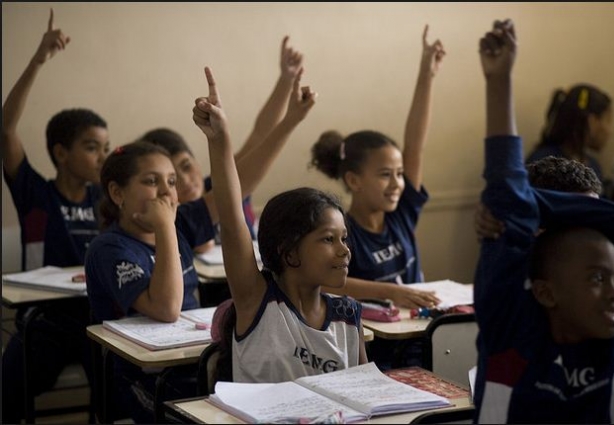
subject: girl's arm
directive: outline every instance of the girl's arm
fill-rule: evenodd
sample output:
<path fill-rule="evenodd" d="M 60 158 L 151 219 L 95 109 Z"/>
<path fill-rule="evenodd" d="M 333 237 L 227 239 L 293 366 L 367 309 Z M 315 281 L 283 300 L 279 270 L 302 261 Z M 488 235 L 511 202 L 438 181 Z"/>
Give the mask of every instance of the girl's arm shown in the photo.
<path fill-rule="evenodd" d="M 439 39 L 429 46 L 427 41 L 428 25 L 426 25 L 423 34 L 423 52 L 417 82 L 411 107 L 406 121 L 403 156 L 405 174 L 418 192 L 422 184 L 422 163 L 423 147 L 425 143 L 431 115 L 431 94 L 432 82 L 446 53 Z"/>
<path fill-rule="evenodd" d="M 285 36 L 282 41 L 280 57 L 280 74 L 273 90 L 257 116 L 253 129 L 246 141 L 234 158 L 238 162 L 250 150 L 257 147 L 262 143 L 272 130 L 281 120 L 287 108 L 289 97 L 293 87 L 293 82 L 300 71 L 302 67 L 302 63 L 303 55 L 297 51 L 288 46 L 289 36 Z"/>
<path fill-rule="evenodd" d="M 184 299 L 184 283 L 176 228 L 174 223 L 177 205 L 168 196 L 152 199 L 148 204 L 144 213 L 139 213 L 132 219 L 151 229 L 155 232 L 156 250 L 155 263 L 148 286 L 139 296 L 133 304 L 135 310 L 154 319 L 167 322 L 175 322 L 179 317 Z"/>
<path fill-rule="evenodd" d="M 259 270 L 254 254 L 252 240 L 243 215 L 241 187 L 233 153 L 225 116 L 212 72 L 207 66 L 205 72 L 209 87 L 209 96 L 196 99 L 196 105 L 193 109 L 193 119 L 197 126 L 201 129 L 208 139 L 211 168 L 211 178 L 215 183 L 212 192 L 219 217 L 225 271 L 237 314 L 236 331 L 242 334 L 252 322 L 266 290 L 266 283 Z"/>

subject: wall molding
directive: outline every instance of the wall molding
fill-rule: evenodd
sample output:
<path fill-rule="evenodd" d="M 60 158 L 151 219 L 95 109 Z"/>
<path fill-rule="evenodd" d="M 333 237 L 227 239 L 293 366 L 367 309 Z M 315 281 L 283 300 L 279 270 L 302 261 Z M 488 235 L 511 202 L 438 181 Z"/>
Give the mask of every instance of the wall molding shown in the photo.
<path fill-rule="evenodd" d="M 441 191 L 430 193 L 430 198 L 424 208 L 424 212 L 432 212 L 450 210 L 475 208 L 479 201 L 482 189 L 472 189 L 468 190 Z"/>

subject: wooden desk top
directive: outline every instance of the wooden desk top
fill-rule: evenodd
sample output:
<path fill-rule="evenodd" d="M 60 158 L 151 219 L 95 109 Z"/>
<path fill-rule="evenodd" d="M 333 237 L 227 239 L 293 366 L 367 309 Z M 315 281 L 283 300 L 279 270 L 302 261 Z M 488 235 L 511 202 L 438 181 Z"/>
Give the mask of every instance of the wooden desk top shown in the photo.
<path fill-rule="evenodd" d="M 207 281 L 222 281 L 226 280 L 226 276 L 225 272 L 224 265 L 212 265 L 206 264 L 202 261 L 195 257 L 193 264 L 199 277 L 203 278 Z"/>
<path fill-rule="evenodd" d="M 111 331 L 104 329 L 102 325 L 92 325 L 87 327 L 87 333 L 89 337 L 112 351 L 121 357 L 140 367 L 166 367 L 197 363 L 202 352 L 209 344 L 208 343 L 185 347 L 152 351 L 129 340 Z"/>
<path fill-rule="evenodd" d="M 376 336 L 384 339 L 397 340 L 422 337 L 426 328 L 430 322 L 430 319 L 410 319 L 410 310 L 406 308 L 399 308 L 400 312 L 401 320 L 396 322 L 381 322 L 370 320 L 362 320 L 364 328 L 371 329 Z"/>
<path fill-rule="evenodd" d="M 193 398 L 193 399 L 169 401 L 165 402 L 166 405 L 177 412 L 190 422 L 204 424 L 244 424 L 245 422 L 217 407 L 209 403 L 205 397 Z M 410 421 L 423 414 L 434 410 L 421 410 L 421 411 L 398 414 L 378 416 L 364 422 L 358 423 L 373 424 L 408 424 Z M 450 399 L 454 406 L 436 409 L 436 411 L 455 410 L 472 406 L 471 400 L 467 397 Z"/>
<path fill-rule="evenodd" d="M 2 305 L 11 308 L 23 307 L 33 305 L 39 304 L 42 302 L 46 302 L 58 300 L 65 300 L 71 298 L 83 298 L 87 295 L 79 294 L 72 294 L 65 292 L 52 291 L 35 288 L 26 287 L 2 283 Z"/>

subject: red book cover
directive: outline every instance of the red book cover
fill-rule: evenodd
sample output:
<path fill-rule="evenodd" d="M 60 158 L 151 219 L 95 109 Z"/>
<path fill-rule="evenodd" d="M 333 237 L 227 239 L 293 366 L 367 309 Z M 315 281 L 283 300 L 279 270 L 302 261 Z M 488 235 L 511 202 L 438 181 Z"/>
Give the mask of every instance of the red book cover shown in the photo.
<path fill-rule="evenodd" d="M 470 396 L 470 389 L 439 377 L 432 372 L 417 366 L 412 367 L 402 368 L 390 370 L 383 372 L 388 376 L 400 382 L 408 384 L 419 389 L 424 390 L 449 399 L 468 397 Z"/>

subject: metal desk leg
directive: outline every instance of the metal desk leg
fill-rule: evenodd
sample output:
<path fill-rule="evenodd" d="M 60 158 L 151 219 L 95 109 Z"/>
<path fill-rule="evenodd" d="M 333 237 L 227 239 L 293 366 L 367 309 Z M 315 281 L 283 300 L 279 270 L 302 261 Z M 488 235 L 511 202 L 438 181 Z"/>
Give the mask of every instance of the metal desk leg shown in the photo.
<path fill-rule="evenodd" d="M 154 399 L 154 413 L 155 423 L 165 423 L 165 413 L 164 404 L 165 388 L 166 382 L 168 375 L 172 373 L 173 369 L 172 367 L 167 367 L 160 373 L 156 379 L 156 383 Z"/>
<path fill-rule="evenodd" d="M 32 383 L 34 379 L 32 368 L 33 355 L 31 347 L 31 337 L 30 326 L 43 312 L 43 308 L 35 307 L 24 315 L 23 334 L 24 370 L 24 408 L 25 422 L 29 424 L 35 424 L 35 405 L 34 396 L 32 388 Z"/>

